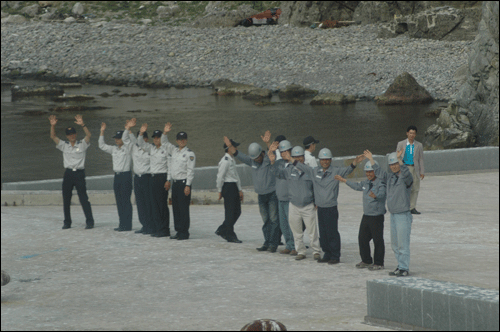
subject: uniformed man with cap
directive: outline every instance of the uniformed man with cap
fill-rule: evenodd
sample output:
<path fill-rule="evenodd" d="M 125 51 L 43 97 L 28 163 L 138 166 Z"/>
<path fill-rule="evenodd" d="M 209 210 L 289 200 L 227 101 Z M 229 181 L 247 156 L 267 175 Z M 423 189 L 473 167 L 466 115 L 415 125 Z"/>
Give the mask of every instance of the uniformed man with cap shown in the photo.
<path fill-rule="evenodd" d="M 116 231 L 132 231 L 132 205 L 130 200 L 132 191 L 131 160 L 131 155 L 132 145 L 129 141 L 127 145 L 125 145 L 122 139 L 123 131 L 117 131 L 113 137 L 115 140 L 116 146 L 106 145 L 104 139 L 104 132 L 106 128 L 106 124 L 102 122 L 99 140 L 99 148 L 105 152 L 112 155 L 113 171 L 115 172 L 113 185 L 119 218 L 119 227 L 114 229 Z"/>
<path fill-rule="evenodd" d="M 172 187 L 172 206 L 174 218 L 174 226 L 177 233 L 171 236 L 170 239 L 185 240 L 189 239 L 190 233 L 189 234 L 190 222 L 189 207 L 191 200 L 191 187 L 194 176 L 194 170 L 196 161 L 194 152 L 187 147 L 187 133 L 182 131 L 176 134 L 176 139 L 177 147 L 168 141 L 167 134 L 171 130 L 171 126 L 168 122 L 165 126 L 161 141 L 167 148 L 170 160 L 168 178 L 164 188 L 168 190 Z"/>
<path fill-rule="evenodd" d="M 168 190 L 165 189 L 165 185 L 167 181 L 168 165 L 168 153 L 166 145 L 162 145 L 161 141 L 162 131 L 158 130 L 155 130 L 152 135 L 154 143 L 150 144 L 146 143 L 141 135 L 138 136 L 138 144 L 150 154 L 150 167 L 151 179 L 150 183 L 151 189 L 151 206 L 153 223 L 153 227 L 151 236 L 156 237 L 166 237 L 170 236 L 170 224 L 168 204 Z M 146 132 L 148 125 L 146 123 L 141 126 L 140 132 Z"/>
<path fill-rule="evenodd" d="M 86 135 L 84 139 L 77 141 L 76 138 L 77 136 L 75 128 L 71 127 L 66 128 L 66 136 L 69 141 L 63 141 L 58 138 L 55 133 L 55 126 L 58 120 L 55 115 L 50 115 L 49 119 L 51 126 L 50 137 L 56 144 L 56 148 L 63 152 L 63 160 L 66 170 L 64 175 L 62 187 L 64 210 L 64 222 L 63 229 L 67 229 L 71 227 L 72 222 L 70 212 L 70 207 L 73 187 L 76 187 L 77 193 L 86 218 L 86 225 L 85 229 L 91 229 L 95 226 L 90 203 L 86 191 L 86 186 L 84 166 L 87 148 L 90 146 L 90 140 L 91 134 L 84 123 L 81 115 L 75 115 L 76 124 L 82 126 Z"/>
<path fill-rule="evenodd" d="M 316 213 L 314 203 L 314 196 L 312 179 L 309 174 L 293 166 L 288 168 L 278 167 L 275 162 L 276 158 L 274 152 L 279 147 L 276 141 L 270 147 L 268 154 L 272 165 L 272 169 L 278 178 L 283 179 L 288 181 L 290 195 L 289 216 L 289 224 L 293 234 L 295 247 L 298 254 L 295 259 L 301 260 L 306 258 L 306 247 L 303 241 L 303 231 L 302 222 L 306 223 L 306 228 L 309 234 L 311 248 L 313 249 L 313 257 L 316 261 L 320 259 L 320 246 L 316 221 Z M 288 141 L 282 141 L 280 144 L 284 150 L 282 155 L 283 159 L 289 162 L 292 158 L 300 163 L 304 163 L 304 149 L 298 145 L 290 150 L 287 145 Z"/>
<path fill-rule="evenodd" d="M 341 248 L 341 239 L 338 230 L 338 220 L 339 216 L 337 206 L 337 201 L 339 189 L 339 181 L 335 179 L 335 175 L 340 175 L 344 177 L 351 173 L 355 168 L 357 164 L 363 160 L 365 156 L 361 155 L 356 157 L 349 167 L 335 167 L 331 165 L 333 155 L 329 149 L 325 148 L 319 151 L 320 166 L 313 168 L 298 162 L 291 159 L 294 165 L 299 169 L 308 173 L 313 179 L 315 203 L 317 206 L 318 222 L 321 248 L 324 250 L 324 256 L 317 263 L 321 263 L 336 264 L 340 262 Z"/>
<path fill-rule="evenodd" d="M 262 228 L 264 239 L 264 244 L 256 250 L 260 251 L 268 251 L 272 253 L 276 252 L 279 244 L 279 228 L 278 205 L 278 200 L 276 194 L 276 178 L 271 169 L 271 164 L 269 158 L 258 143 L 251 143 L 248 148 L 249 155 L 246 155 L 235 148 L 227 137 L 224 137 L 225 144 L 229 147 L 228 151 L 241 161 L 252 168 L 252 175 L 255 191 L 258 195 L 259 208 L 264 224 Z M 265 134 L 271 136 L 268 130 Z"/>
<path fill-rule="evenodd" d="M 312 154 L 315 150 L 316 148 L 316 144 L 320 142 L 319 140 L 313 139 L 315 138 L 311 136 L 307 136 L 303 141 L 303 143 L 305 150 L 305 156 L 304 154 L 305 160 L 305 164 L 311 167 L 317 167 L 318 165 L 316 159 Z"/>
<path fill-rule="evenodd" d="M 370 270 L 380 270 L 384 268 L 385 245 L 383 236 L 384 228 L 384 215 L 386 212 L 385 206 L 386 198 L 386 185 L 381 179 L 376 176 L 370 161 L 365 163 L 364 169 L 367 179 L 360 182 L 356 182 L 345 179 L 339 175 L 334 176 L 336 179 L 347 184 L 352 189 L 363 192 L 363 213 L 358 235 L 359 250 L 362 261 L 355 266 L 358 268 L 367 268 Z M 372 259 L 370 247 L 370 242 L 373 238 L 374 246 L 374 259 Z"/>
<path fill-rule="evenodd" d="M 124 132 L 122 138 L 124 144 L 132 144 L 132 157 L 134 168 L 134 192 L 136 200 L 139 222 L 143 225 L 141 229 L 136 231 L 135 233 L 141 233 L 146 235 L 151 234 L 154 228 L 152 215 L 151 192 L 151 188 L 150 183 L 151 179 L 150 168 L 150 153 L 138 145 L 137 138 L 131 133 L 130 129 L 136 125 L 136 119 L 134 118 L 126 123 Z M 142 139 L 146 142 L 148 142 L 148 136 L 147 132 L 142 132 Z M 141 135 L 140 130 L 137 135 L 137 136 Z"/>
<path fill-rule="evenodd" d="M 410 254 L 410 239 L 412 220 L 412 214 L 410 210 L 410 198 L 413 182 L 413 177 L 407 165 L 404 164 L 402 159 L 403 149 L 389 154 L 388 159 L 389 168 L 391 172 L 385 172 L 375 163 L 372 154 L 369 150 L 365 150 L 364 154 L 369 160 L 374 170 L 376 176 L 386 183 L 387 187 L 387 207 L 391 215 L 391 245 L 397 259 L 398 265 L 394 271 L 388 274 L 392 276 L 403 277 L 409 276 Z"/>
<path fill-rule="evenodd" d="M 230 242 L 237 243 L 241 243 L 234 231 L 234 226 L 236 222 L 241 214 L 241 202 L 243 199 L 243 193 L 241 187 L 241 182 L 236 169 L 236 164 L 234 160 L 234 156 L 228 151 L 228 146 L 224 144 L 224 150 L 226 153 L 219 163 L 218 168 L 218 172 L 216 182 L 216 186 L 219 193 L 219 201 L 223 196 L 224 200 L 225 218 L 223 224 L 219 226 L 215 233 Z M 241 145 L 231 139 L 230 142 L 235 147 Z"/>

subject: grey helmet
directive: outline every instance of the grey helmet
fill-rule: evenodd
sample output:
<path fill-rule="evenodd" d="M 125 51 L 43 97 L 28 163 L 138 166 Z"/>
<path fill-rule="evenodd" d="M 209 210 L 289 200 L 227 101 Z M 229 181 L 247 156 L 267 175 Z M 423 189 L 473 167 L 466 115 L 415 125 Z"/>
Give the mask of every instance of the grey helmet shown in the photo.
<path fill-rule="evenodd" d="M 251 143 L 248 148 L 248 152 L 249 156 L 251 159 L 255 159 L 258 158 L 262 151 L 262 150 L 261 146 L 257 143 Z"/>
<path fill-rule="evenodd" d="M 287 140 L 284 140 L 279 143 L 279 151 L 282 152 L 292 149 L 292 147 L 291 143 Z"/>
<path fill-rule="evenodd" d="M 368 160 L 365 164 L 364 169 L 365 173 L 367 171 L 372 171 L 374 170 L 371 164 L 370 160 Z M 376 162 L 374 163 L 378 165 L 378 162 L 377 161 L 373 161 Z"/>
<path fill-rule="evenodd" d="M 318 156 L 319 159 L 332 159 L 333 157 L 331 152 L 328 148 L 324 148 L 320 150 Z"/>
<path fill-rule="evenodd" d="M 291 156 L 294 157 L 304 156 L 304 148 L 303 148 L 300 146 L 296 146 L 292 149 L 291 154 Z"/>
<path fill-rule="evenodd" d="M 397 155 L 397 152 L 393 152 L 388 155 L 388 163 L 389 165 L 394 164 L 399 162 Z"/>

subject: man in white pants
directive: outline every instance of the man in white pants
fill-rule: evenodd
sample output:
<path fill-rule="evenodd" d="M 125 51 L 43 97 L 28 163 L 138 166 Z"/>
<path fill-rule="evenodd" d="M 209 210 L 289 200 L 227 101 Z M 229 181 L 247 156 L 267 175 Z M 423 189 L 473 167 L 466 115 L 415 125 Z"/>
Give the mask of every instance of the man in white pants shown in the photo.
<path fill-rule="evenodd" d="M 272 170 L 278 178 L 288 180 L 289 190 L 291 196 L 289 208 L 289 221 L 290 227 L 294 236 L 295 247 L 298 253 L 295 260 L 302 260 L 306 258 L 306 248 L 303 241 L 303 233 L 302 220 L 305 224 L 310 238 L 310 245 L 313 251 L 313 256 L 315 260 L 320 260 L 320 250 L 318 229 L 316 221 L 316 213 L 314 203 L 313 185 L 311 177 L 306 172 L 302 171 L 295 167 L 282 168 L 278 168 L 275 164 L 276 157 L 274 152 L 279 147 L 276 141 L 269 148 L 268 155 L 273 166 Z M 295 158 L 298 162 L 304 163 L 304 148 L 297 146 L 291 150 L 291 157 Z M 290 156 L 290 153 L 284 155 L 284 159 L 287 160 L 286 156 Z"/>

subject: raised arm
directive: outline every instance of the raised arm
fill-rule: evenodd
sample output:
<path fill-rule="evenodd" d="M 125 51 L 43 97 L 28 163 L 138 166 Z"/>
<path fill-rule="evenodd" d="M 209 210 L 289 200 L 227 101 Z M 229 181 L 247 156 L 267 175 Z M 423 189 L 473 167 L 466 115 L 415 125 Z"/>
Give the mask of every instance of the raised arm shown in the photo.
<path fill-rule="evenodd" d="M 150 152 L 151 146 L 147 144 L 146 143 L 144 140 L 143 135 L 145 131 L 146 131 L 148 126 L 147 123 L 145 123 L 141 126 L 139 135 L 137 141 L 138 145 L 142 148 L 149 152 Z"/>
<path fill-rule="evenodd" d="M 370 162 L 372 166 L 375 173 L 376 177 L 381 178 L 383 182 L 387 182 L 388 177 L 389 177 L 387 173 L 381 169 L 379 165 L 377 163 L 376 165 L 372 154 L 369 150 L 365 150 L 363 154 Z"/>
<path fill-rule="evenodd" d="M 75 123 L 81 126 L 82 126 L 83 129 L 86 135 L 84 139 L 87 144 L 91 143 L 90 142 L 91 133 L 83 121 L 82 116 L 80 115 L 76 115 L 75 118 Z"/>
<path fill-rule="evenodd" d="M 268 130 L 267 130 L 264 135 L 263 137 L 261 134 L 261 139 L 265 142 L 268 148 L 269 148 L 271 144 L 270 140 L 271 136 L 271 132 Z"/>
<path fill-rule="evenodd" d="M 57 144 L 55 145 L 59 144 L 60 140 L 56 135 L 55 132 L 55 126 L 58 120 L 57 119 L 55 115 L 50 115 L 49 117 L 50 125 L 51 123 L 50 138 Z"/>
<path fill-rule="evenodd" d="M 98 142 L 99 148 L 105 152 L 112 154 L 113 152 L 112 146 L 105 144 L 104 139 L 104 132 L 106 128 L 106 125 L 103 121 L 101 125 L 100 136 Z"/>
<path fill-rule="evenodd" d="M 278 146 L 279 143 L 275 141 L 271 144 L 268 144 L 268 156 L 270 160 L 271 165 L 273 165 L 274 164 L 276 160 L 276 156 L 275 151 L 277 150 Z"/>
<path fill-rule="evenodd" d="M 161 141 L 162 147 L 166 147 L 165 148 L 168 152 L 172 153 L 172 150 L 176 147 L 171 143 L 169 141 L 167 135 L 171 130 L 172 126 L 170 122 L 169 122 L 165 124 L 163 133 L 161 137 Z"/>
<path fill-rule="evenodd" d="M 363 188 L 360 182 L 357 182 L 349 181 L 344 178 L 340 175 L 336 175 L 335 174 L 334 179 L 347 184 L 348 186 L 357 191 L 363 191 Z"/>

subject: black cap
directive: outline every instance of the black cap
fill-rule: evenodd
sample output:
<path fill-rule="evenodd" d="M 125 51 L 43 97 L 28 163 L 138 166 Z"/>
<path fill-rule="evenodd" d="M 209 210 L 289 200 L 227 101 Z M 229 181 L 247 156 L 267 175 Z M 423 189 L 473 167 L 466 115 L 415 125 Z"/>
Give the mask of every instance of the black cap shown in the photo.
<path fill-rule="evenodd" d="M 73 127 L 69 127 L 67 128 L 66 129 L 66 135 L 74 134 L 76 133 L 76 129 Z"/>
<path fill-rule="evenodd" d="M 236 147 L 240 145 L 241 144 L 234 141 L 235 140 L 230 139 L 231 145 L 234 147 Z M 228 148 L 226 144 L 224 142 L 224 146 L 223 146 L 225 151 L 227 151 Z"/>
<path fill-rule="evenodd" d="M 307 147 L 308 146 L 313 143 L 316 144 L 320 142 L 319 140 L 315 140 L 312 136 L 310 136 L 306 137 L 303 141 L 303 145 Z"/>
<path fill-rule="evenodd" d="M 148 138 L 148 136 L 147 132 L 144 132 L 143 134 L 143 138 Z M 140 135 L 140 131 L 138 131 L 137 134 L 138 137 Z"/>
<path fill-rule="evenodd" d="M 152 136 L 152 138 L 157 137 L 161 137 L 162 133 L 163 132 L 159 130 L 155 130 Z"/>
<path fill-rule="evenodd" d="M 124 132 L 125 131 L 117 131 L 116 134 L 111 138 L 114 138 L 121 139 Z"/>
<path fill-rule="evenodd" d="M 176 139 L 178 140 L 187 139 L 187 133 L 180 131 L 182 132 L 177 133 Z"/>
<path fill-rule="evenodd" d="M 286 138 L 284 135 L 278 135 L 275 139 L 274 141 L 280 142 L 287 139 Z"/>

